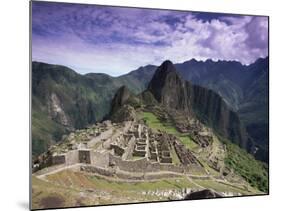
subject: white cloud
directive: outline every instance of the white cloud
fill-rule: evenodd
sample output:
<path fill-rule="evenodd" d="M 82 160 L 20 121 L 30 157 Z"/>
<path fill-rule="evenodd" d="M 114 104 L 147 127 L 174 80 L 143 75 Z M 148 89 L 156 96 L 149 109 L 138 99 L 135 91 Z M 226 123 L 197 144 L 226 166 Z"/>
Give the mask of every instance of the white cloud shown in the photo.
<path fill-rule="evenodd" d="M 33 59 L 46 62 L 60 64 L 73 67 L 78 71 L 82 73 L 89 72 L 103 72 L 114 76 L 123 74 L 144 65 L 151 64 L 158 65 L 167 59 L 177 63 L 194 58 L 198 60 L 205 60 L 210 58 L 216 60 L 237 60 L 245 64 L 253 63 L 258 57 L 267 56 L 267 41 L 268 37 L 267 30 L 267 19 L 260 17 L 241 16 L 233 17 L 228 16 L 206 21 L 197 18 L 194 14 L 190 13 L 163 11 L 156 10 L 152 11 L 137 9 L 106 9 L 102 10 L 87 8 L 84 10 L 71 11 L 71 16 L 66 12 L 61 14 L 58 22 L 54 16 L 51 23 L 46 23 L 48 32 L 53 33 L 52 29 L 57 30 L 60 26 L 63 33 L 56 37 L 42 37 L 39 35 L 34 35 L 33 46 Z M 177 20 L 168 24 L 167 20 Z M 41 22 L 35 21 L 37 25 Z"/>

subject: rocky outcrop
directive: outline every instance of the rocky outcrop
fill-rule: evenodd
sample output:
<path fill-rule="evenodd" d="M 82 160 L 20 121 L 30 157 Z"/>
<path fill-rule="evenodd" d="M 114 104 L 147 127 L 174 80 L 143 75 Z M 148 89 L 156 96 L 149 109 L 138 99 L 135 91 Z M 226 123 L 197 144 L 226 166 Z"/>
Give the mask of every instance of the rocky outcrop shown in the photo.
<path fill-rule="evenodd" d="M 63 105 L 62 104 L 59 99 L 55 93 L 52 93 L 50 97 L 49 103 L 48 106 L 49 113 L 52 118 L 53 119 L 57 122 L 58 122 L 65 126 L 69 128 L 72 128 L 72 124 L 69 119 L 69 118 L 64 111 Z"/>
<path fill-rule="evenodd" d="M 125 86 L 123 86 L 119 88 L 116 93 L 111 103 L 111 109 L 110 114 L 111 114 L 115 113 L 118 109 L 122 107 L 129 98 L 131 95 L 131 94 L 127 87 Z"/>
<path fill-rule="evenodd" d="M 133 106 L 131 106 L 137 104 L 138 100 L 128 89 L 126 86 L 123 86 L 119 88 L 114 97 L 111 103 L 111 109 L 109 114 L 109 118 L 114 122 L 133 121 L 136 119 L 136 113 Z"/>
<path fill-rule="evenodd" d="M 110 118 L 113 122 L 117 122 L 130 121 L 134 121 L 136 119 L 136 115 L 137 116 L 135 111 L 133 107 L 129 105 L 124 105 L 113 113 L 112 114 Z"/>
<path fill-rule="evenodd" d="M 184 199 L 188 200 L 201 199 L 219 198 L 220 198 L 224 197 L 220 194 L 208 189 L 206 189 L 204 190 L 193 192 L 192 192 L 186 195 Z"/>

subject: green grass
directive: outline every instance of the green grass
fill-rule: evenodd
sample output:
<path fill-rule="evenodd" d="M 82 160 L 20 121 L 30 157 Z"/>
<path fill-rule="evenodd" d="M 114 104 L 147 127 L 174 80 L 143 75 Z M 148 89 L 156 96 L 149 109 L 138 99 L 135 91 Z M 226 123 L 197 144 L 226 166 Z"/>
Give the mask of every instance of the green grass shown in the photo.
<path fill-rule="evenodd" d="M 227 148 L 228 153 L 225 159 L 225 164 L 230 168 L 234 169 L 235 172 L 240 175 L 252 186 L 266 193 L 268 192 L 268 184 L 269 186 L 268 179 L 268 167 L 266 164 L 256 160 L 253 156 L 248 153 L 243 149 L 239 148 L 239 146 L 233 144 L 227 141 L 225 141 Z"/>
<path fill-rule="evenodd" d="M 114 181 L 106 179 L 102 177 L 85 174 L 78 172 L 74 172 L 67 170 L 58 173 L 47 176 L 47 179 L 57 185 L 61 185 L 64 187 L 70 187 L 74 189 L 81 189 L 79 188 L 87 189 L 92 188 L 100 190 L 113 191 L 117 192 L 130 191 L 140 191 L 164 189 L 180 189 L 185 187 L 190 188 L 196 187 L 191 183 L 184 177 L 165 179 L 157 181 L 137 182 L 128 182 Z M 39 181 L 38 179 L 33 182 L 34 185 Z M 42 181 L 43 185 L 48 183 Z"/>
<path fill-rule="evenodd" d="M 187 148 L 191 149 L 195 149 L 197 146 L 197 144 L 193 141 L 192 140 L 188 135 L 179 134 L 175 134 Z"/>
<path fill-rule="evenodd" d="M 172 160 L 175 165 L 177 165 L 181 164 L 180 160 L 179 160 L 178 156 L 175 151 L 174 146 L 172 150 L 171 149 L 171 154 Z"/>
<path fill-rule="evenodd" d="M 170 134 L 172 134 L 178 137 L 185 146 L 190 149 L 193 149 L 197 147 L 197 144 L 193 142 L 189 136 L 185 134 L 179 132 L 172 123 L 168 123 L 166 122 L 164 123 L 160 121 L 157 117 L 157 116 L 150 112 L 143 112 L 141 117 L 146 123 L 150 127 L 153 129 L 164 131 Z"/>
<path fill-rule="evenodd" d="M 148 182 L 138 182 L 134 183 L 122 182 L 111 181 L 95 176 L 90 176 L 89 178 L 96 188 L 114 191 L 138 191 L 159 190 L 174 189 L 191 188 L 195 188 L 196 186 L 188 181 L 188 180 L 184 178 L 174 179 L 164 179 L 160 181 Z"/>
<path fill-rule="evenodd" d="M 242 187 L 236 187 L 238 188 L 225 184 L 223 184 L 219 182 L 211 180 L 193 179 L 193 181 L 202 186 L 206 188 L 212 189 L 218 192 L 227 192 L 240 193 L 244 195 L 245 195 L 249 194 L 247 195 L 254 194 L 250 192 Z M 257 193 L 256 191 L 255 193 Z"/>
<path fill-rule="evenodd" d="M 157 201 L 167 199 L 165 196 L 161 196 L 146 194 L 143 192 L 153 191 L 180 190 L 183 188 L 196 188 L 196 186 L 184 177 L 163 179 L 158 181 L 136 182 L 129 182 L 113 181 L 97 176 L 86 174 L 79 172 L 75 172 L 67 170 L 46 176 L 47 181 L 39 179 L 34 176 L 32 178 L 32 202 L 33 208 L 45 208 L 41 206 L 41 201 L 47 197 L 52 196 L 56 196 L 64 200 L 64 206 L 76 206 L 77 202 L 81 200 L 84 205 L 90 205 L 120 203 L 128 203 L 150 201 Z M 95 196 L 87 194 L 89 191 L 93 191 Z M 81 193 L 87 193 L 83 197 L 81 197 Z"/>
<path fill-rule="evenodd" d="M 137 156 L 132 156 L 132 160 L 138 160 L 142 158 L 143 158 L 145 157 Z"/>

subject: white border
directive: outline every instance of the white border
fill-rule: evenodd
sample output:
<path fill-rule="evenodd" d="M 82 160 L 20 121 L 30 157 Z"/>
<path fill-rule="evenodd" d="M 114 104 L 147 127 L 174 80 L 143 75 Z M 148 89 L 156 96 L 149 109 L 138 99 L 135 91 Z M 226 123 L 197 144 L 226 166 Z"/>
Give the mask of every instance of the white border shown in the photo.
<path fill-rule="evenodd" d="M 1 72 L 0 79 L 1 101 L 0 113 L 1 143 L 0 152 L 1 172 L 0 176 L 1 210 L 28 210 L 29 175 L 28 173 L 29 159 L 28 155 L 29 125 L 29 36 L 29 2 L 26 0 L 14 0 L 12 1 L 3 1 L 1 7 L 1 37 L 0 41 L 1 57 Z M 281 37 L 280 28 L 280 8 L 276 0 L 202 0 L 174 0 L 172 1 L 150 0 L 68 0 L 68 2 L 72 2 L 140 7 L 157 8 L 182 9 L 187 10 L 221 12 L 263 15 L 270 15 L 270 156 L 271 160 L 270 173 L 270 196 L 249 197 L 225 199 L 160 203 L 85 208 L 67 209 L 70 210 L 88 210 L 93 209 L 107 211 L 112 209 L 125 211 L 151 209 L 156 210 L 194 210 L 198 211 L 203 210 L 226 210 L 230 211 L 235 210 L 276 210 L 275 207 L 280 207 L 279 199 L 280 195 L 279 191 L 281 178 L 280 171 L 281 140 L 279 140 L 280 111 L 281 107 L 280 99 L 281 61 L 281 48 L 280 41 Z"/>

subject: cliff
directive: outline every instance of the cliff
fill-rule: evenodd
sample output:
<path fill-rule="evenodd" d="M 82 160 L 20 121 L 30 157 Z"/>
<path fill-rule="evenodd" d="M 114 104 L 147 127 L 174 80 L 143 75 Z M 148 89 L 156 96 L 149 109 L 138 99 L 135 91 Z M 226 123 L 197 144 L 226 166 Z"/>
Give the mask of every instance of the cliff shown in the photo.
<path fill-rule="evenodd" d="M 248 140 L 247 134 L 244 129 L 238 116 L 224 101 L 220 95 L 209 89 L 197 85 L 193 85 L 189 82 L 183 80 L 172 63 L 171 61 L 164 61 L 157 69 L 148 86 L 146 92 L 150 92 L 160 104 L 169 109 L 174 109 L 180 111 L 184 111 L 183 115 L 187 115 L 198 118 L 202 122 L 214 129 L 218 134 L 225 138 L 229 139 L 240 146 L 248 150 L 252 147 L 252 143 L 250 139 Z"/>

